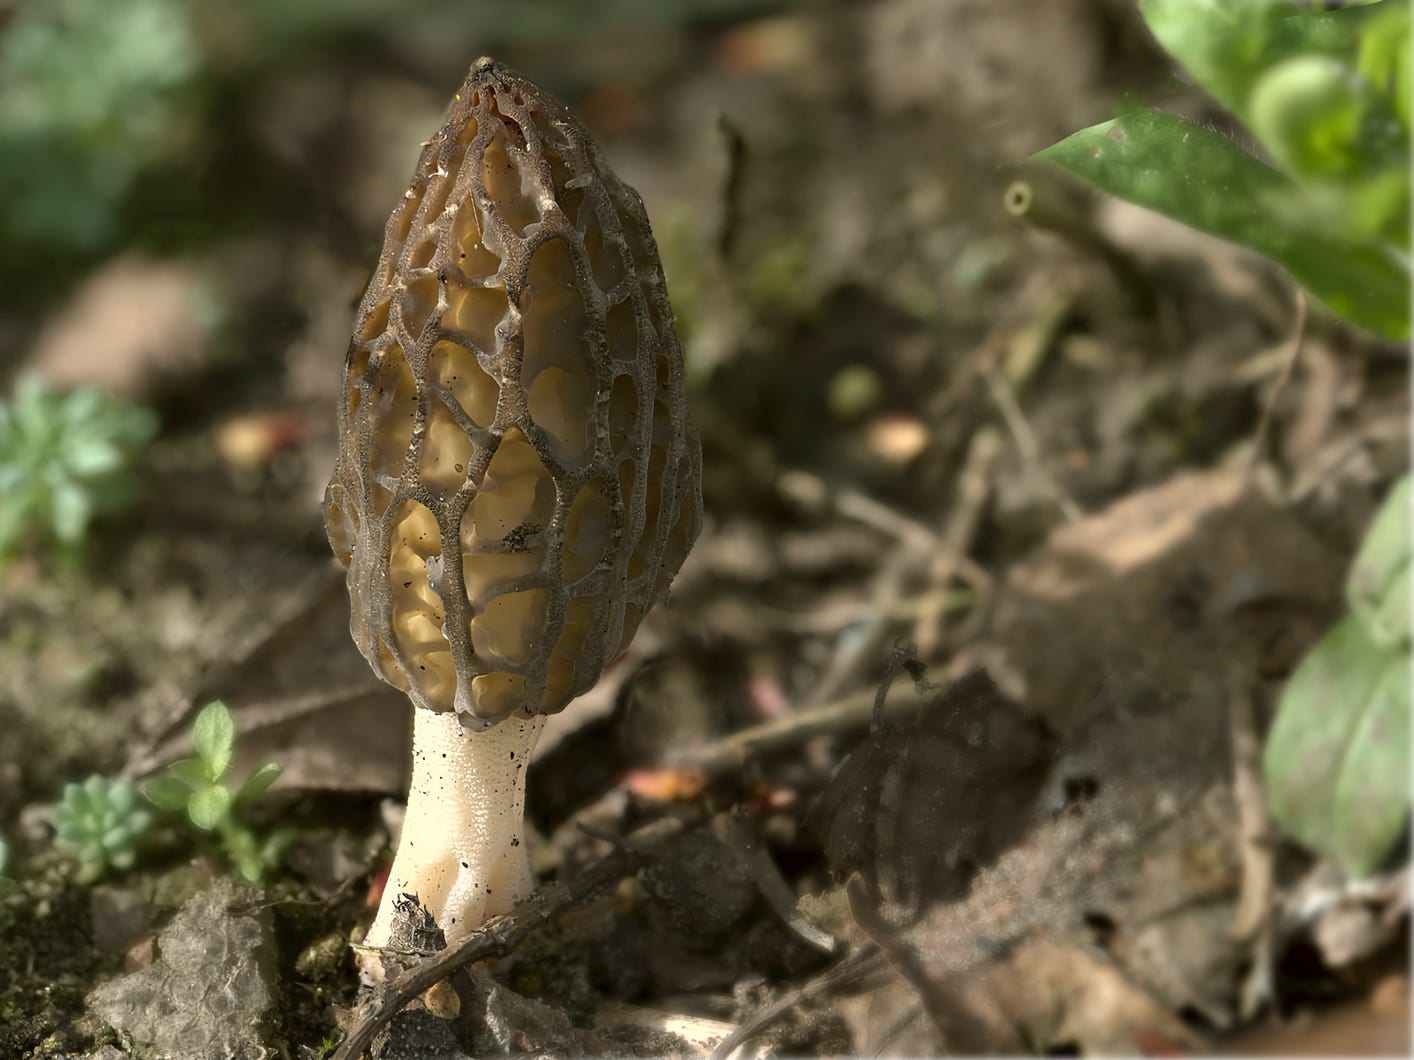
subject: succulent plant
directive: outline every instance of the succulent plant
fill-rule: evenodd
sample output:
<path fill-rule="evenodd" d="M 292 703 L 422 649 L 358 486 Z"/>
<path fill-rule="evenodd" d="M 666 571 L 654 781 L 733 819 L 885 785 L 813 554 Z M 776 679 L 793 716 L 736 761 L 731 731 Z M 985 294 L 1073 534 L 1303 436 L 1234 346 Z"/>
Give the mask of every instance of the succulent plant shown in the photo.
<path fill-rule="evenodd" d="M 156 432 L 155 415 L 104 392 L 85 387 L 67 392 L 53 391 L 32 376 L 21 378 L 9 403 L 0 402 L 0 561 L 31 543 L 52 543 L 72 552 L 80 546 L 92 517 L 120 508 L 133 494 L 133 464 L 138 453 Z"/>
<path fill-rule="evenodd" d="M 89 883 L 99 880 L 116 870 L 125 871 L 133 867 L 140 844 L 151 823 L 151 816 L 140 804 L 135 786 L 127 779 L 94 775 L 82 782 L 71 782 L 64 787 L 61 800 L 53 807 L 51 820 L 56 836 L 56 845 L 78 863 L 80 882 Z"/>
<path fill-rule="evenodd" d="M 648 609 L 665 596 L 701 525 L 700 446 L 686 411 L 682 356 L 658 256 L 641 199 L 609 170 L 591 136 L 573 113 L 528 81 L 489 60 L 480 60 L 458 93 L 444 127 L 427 143 L 409 189 L 388 223 L 382 256 L 361 303 L 345 367 L 338 462 L 327 495 L 326 522 L 332 547 L 348 571 L 353 636 L 375 672 L 407 692 L 415 705 L 413 778 L 404 835 L 369 946 L 386 945 L 395 900 L 404 892 L 417 893 L 452 941 L 525 893 L 531 880 L 520 834 L 526 763 L 544 719 L 594 685 L 605 663 L 628 643 Z"/>

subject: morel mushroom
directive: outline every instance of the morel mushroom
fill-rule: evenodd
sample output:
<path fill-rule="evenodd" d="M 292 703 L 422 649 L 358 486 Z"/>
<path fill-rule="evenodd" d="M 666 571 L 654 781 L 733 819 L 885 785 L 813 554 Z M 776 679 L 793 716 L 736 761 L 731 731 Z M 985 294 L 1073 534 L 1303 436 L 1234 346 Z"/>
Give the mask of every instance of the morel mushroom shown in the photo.
<path fill-rule="evenodd" d="M 367 947 L 387 947 L 398 896 L 415 893 L 453 942 L 525 895 L 532 884 L 522 832 L 525 768 L 545 718 L 590 688 L 667 590 L 701 527 L 700 446 L 685 405 L 682 357 L 659 260 L 641 198 L 610 171 L 589 133 L 570 110 L 500 64 L 482 58 L 455 97 L 447 123 L 425 147 L 410 187 L 388 222 L 381 259 L 359 307 L 345 368 L 338 461 L 326 496 L 326 525 L 333 550 L 347 569 L 354 639 L 377 674 L 408 693 L 414 705 L 414 766 L 402 838 Z"/>

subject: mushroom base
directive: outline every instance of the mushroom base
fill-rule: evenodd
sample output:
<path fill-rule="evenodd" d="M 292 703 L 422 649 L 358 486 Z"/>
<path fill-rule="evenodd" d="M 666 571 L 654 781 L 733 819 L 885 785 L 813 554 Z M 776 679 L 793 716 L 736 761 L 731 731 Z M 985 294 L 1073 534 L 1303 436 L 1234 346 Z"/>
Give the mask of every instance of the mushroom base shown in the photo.
<path fill-rule="evenodd" d="M 544 723 L 543 715 L 528 720 L 513 716 L 482 732 L 464 728 L 455 713 L 414 709 L 412 781 L 400 841 L 376 918 L 362 945 L 371 949 L 388 948 L 393 927 L 395 899 L 410 893 L 432 914 L 450 946 L 528 895 L 533 885 L 524 833 L 525 770 Z"/>

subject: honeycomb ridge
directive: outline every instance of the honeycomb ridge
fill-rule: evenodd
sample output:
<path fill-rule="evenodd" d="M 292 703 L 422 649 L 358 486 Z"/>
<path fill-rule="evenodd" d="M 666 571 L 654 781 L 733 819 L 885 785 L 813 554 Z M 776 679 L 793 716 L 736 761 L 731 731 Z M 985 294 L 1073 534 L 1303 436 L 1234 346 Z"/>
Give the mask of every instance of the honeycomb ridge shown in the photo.
<path fill-rule="evenodd" d="M 376 672 L 428 710 L 456 710 L 464 724 L 482 728 L 512 714 L 554 713 L 595 683 L 603 667 L 631 638 L 645 613 L 663 597 L 701 527 L 701 448 L 685 402 L 682 358 L 657 250 L 640 197 L 612 173 L 587 130 L 570 110 L 500 64 L 481 59 L 452 103 L 446 124 L 425 146 L 409 189 L 389 220 L 378 265 L 358 308 L 344 371 L 338 459 L 326 494 L 325 521 L 331 547 L 347 569 L 353 637 Z"/>

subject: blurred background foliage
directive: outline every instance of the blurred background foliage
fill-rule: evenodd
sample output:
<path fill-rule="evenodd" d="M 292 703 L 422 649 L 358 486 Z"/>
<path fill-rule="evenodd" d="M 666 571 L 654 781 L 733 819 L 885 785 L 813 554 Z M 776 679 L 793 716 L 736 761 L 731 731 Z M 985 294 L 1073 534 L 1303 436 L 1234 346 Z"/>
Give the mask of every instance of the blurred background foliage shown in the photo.
<path fill-rule="evenodd" d="M 566 39 L 614 29 L 642 32 L 695 19 L 728 21 L 774 5 L 762 0 L 612 0 L 587 7 L 571 0 L 497 6 L 438 0 L 392 5 L 374 0 L 255 0 L 233 5 L 201 0 L 55 0 L 20 4 L 8 16 L 0 46 L 0 233 L 8 244 L 0 299 L 18 305 L 56 294 L 80 264 L 126 241 L 160 246 L 201 244 L 278 202 L 270 183 L 281 180 L 247 130 L 262 99 L 252 88 L 279 72 L 315 69 L 353 51 L 382 66 L 455 69 L 468 63 L 467 41 L 486 51 L 520 43 L 550 50 Z"/>

